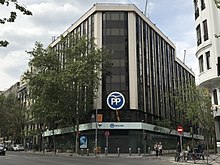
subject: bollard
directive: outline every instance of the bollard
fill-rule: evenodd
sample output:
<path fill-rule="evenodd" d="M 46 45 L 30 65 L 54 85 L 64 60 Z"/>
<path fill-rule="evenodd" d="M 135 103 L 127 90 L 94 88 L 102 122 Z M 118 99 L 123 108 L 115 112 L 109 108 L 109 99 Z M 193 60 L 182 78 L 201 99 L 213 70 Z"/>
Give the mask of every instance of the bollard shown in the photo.
<path fill-rule="evenodd" d="M 107 148 L 105 148 L 105 156 L 107 156 L 108 152 Z"/>
<path fill-rule="evenodd" d="M 120 148 L 117 148 L 118 158 L 120 155 Z"/>
<path fill-rule="evenodd" d="M 81 149 L 81 156 L 83 156 L 83 149 Z"/>
<path fill-rule="evenodd" d="M 150 147 L 148 147 L 148 154 L 150 154 Z"/>
<path fill-rule="evenodd" d="M 141 152 L 140 153 L 140 148 L 138 148 L 138 156 L 140 156 Z"/>
<path fill-rule="evenodd" d="M 96 150 L 98 149 L 94 148 L 94 153 L 96 157 L 97 155 L 97 151 Z"/>
<path fill-rule="evenodd" d="M 131 148 L 129 148 L 129 156 L 131 156 Z"/>
<path fill-rule="evenodd" d="M 89 156 L 89 149 L 87 149 L 87 156 Z"/>

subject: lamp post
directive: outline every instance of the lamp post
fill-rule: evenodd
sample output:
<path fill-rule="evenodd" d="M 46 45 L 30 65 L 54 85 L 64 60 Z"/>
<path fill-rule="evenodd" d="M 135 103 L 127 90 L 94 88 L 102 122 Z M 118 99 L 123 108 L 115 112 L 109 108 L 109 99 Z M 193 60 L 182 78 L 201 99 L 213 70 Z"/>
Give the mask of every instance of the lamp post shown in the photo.
<path fill-rule="evenodd" d="M 97 151 L 98 137 L 98 129 L 97 116 L 97 107 L 95 110 L 95 156 L 97 155 Z"/>
<path fill-rule="evenodd" d="M 190 126 L 190 131 L 192 138 L 192 146 L 190 146 L 194 148 L 194 135 L 193 126 Z"/>
<path fill-rule="evenodd" d="M 93 113 L 91 117 L 93 123 L 94 121 L 95 123 L 95 131 L 94 146 L 94 150 L 95 156 L 97 154 L 97 150 L 98 138 L 98 130 L 97 115 L 97 109 L 95 109 L 95 116 Z"/>

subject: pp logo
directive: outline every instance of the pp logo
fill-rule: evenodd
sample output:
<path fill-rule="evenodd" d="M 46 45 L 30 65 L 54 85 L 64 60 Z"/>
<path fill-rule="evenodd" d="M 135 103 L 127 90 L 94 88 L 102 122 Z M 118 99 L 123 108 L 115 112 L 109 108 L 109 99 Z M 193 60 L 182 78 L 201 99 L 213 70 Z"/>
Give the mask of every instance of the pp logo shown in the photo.
<path fill-rule="evenodd" d="M 125 103 L 125 99 L 123 95 L 121 93 L 117 92 L 113 92 L 109 94 L 107 98 L 107 104 L 110 108 L 114 110 L 118 110 L 122 108 L 123 107 Z"/>

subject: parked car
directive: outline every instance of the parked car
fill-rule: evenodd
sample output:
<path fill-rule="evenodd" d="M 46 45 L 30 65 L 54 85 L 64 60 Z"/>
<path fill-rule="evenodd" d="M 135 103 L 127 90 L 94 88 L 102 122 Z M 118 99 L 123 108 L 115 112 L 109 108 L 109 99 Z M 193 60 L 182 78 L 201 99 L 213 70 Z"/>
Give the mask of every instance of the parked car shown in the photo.
<path fill-rule="evenodd" d="M 0 155 L 5 155 L 6 151 L 6 147 L 5 149 L 4 144 L 0 144 Z"/>
<path fill-rule="evenodd" d="M 13 146 L 13 150 L 16 151 L 24 151 L 24 148 L 22 144 L 16 144 Z"/>

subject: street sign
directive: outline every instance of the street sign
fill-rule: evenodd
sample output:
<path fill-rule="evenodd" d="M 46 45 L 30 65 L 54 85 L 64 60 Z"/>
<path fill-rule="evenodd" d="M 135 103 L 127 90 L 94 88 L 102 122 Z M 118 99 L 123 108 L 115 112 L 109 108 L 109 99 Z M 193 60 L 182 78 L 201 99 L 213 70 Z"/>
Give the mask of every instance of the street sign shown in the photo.
<path fill-rule="evenodd" d="M 180 134 L 183 134 L 183 128 L 180 124 L 177 128 L 177 132 Z"/>
<path fill-rule="evenodd" d="M 109 131 L 105 131 L 105 136 L 109 136 L 110 134 L 110 132 Z"/>
<path fill-rule="evenodd" d="M 125 99 L 123 95 L 119 92 L 113 92 L 109 94 L 107 98 L 107 104 L 109 107 L 110 108 L 113 110 L 117 110 L 121 109 L 124 105 L 125 103 Z"/>
<path fill-rule="evenodd" d="M 97 121 L 98 123 L 102 123 L 103 115 L 101 114 L 97 114 Z"/>

